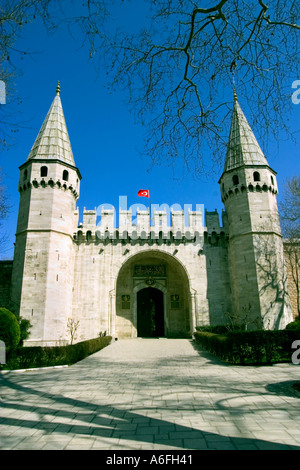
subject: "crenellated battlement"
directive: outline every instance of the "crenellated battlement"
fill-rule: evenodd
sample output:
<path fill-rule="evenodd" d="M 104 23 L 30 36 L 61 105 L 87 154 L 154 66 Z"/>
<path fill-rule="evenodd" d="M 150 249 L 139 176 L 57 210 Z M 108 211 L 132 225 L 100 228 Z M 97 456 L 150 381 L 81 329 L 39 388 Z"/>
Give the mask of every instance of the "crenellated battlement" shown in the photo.
<path fill-rule="evenodd" d="M 180 240 L 186 242 L 190 241 L 203 240 L 205 235 L 208 242 L 212 234 L 214 235 L 225 236 L 227 230 L 225 213 L 222 214 L 223 224 L 221 228 L 217 210 L 210 212 L 205 211 L 205 216 L 206 228 L 203 223 L 203 215 L 201 210 L 192 211 L 189 207 L 188 211 L 182 210 L 152 210 L 150 215 L 150 209 L 143 210 L 137 209 L 135 216 L 131 210 L 119 210 L 118 215 L 119 219 L 117 224 L 117 215 L 115 209 L 106 209 L 102 208 L 99 222 L 97 208 L 90 210 L 83 209 L 83 222 L 79 224 L 77 232 L 74 235 L 74 239 L 78 242 L 86 241 L 123 240 L 153 240 L 176 241 Z"/>

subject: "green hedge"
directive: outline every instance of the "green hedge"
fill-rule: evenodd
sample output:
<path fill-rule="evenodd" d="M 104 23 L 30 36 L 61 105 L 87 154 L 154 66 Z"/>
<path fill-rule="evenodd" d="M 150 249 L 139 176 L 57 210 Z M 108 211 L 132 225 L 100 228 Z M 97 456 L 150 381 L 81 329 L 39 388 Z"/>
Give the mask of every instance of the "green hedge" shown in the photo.
<path fill-rule="evenodd" d="M 258 365 L 275 363 L 280 362 L 291 362 L 291 357 L 293 353 L 292 344 L 295 340 L 300 340 L 300 332 L 296 330 L 280 330 L 276 331 L 262 331 L 240 332 L 233 332 L 221 335 L 213 333 L 197 331 L 193 334 L 197 343 L 201 345 L 204 349 L 228 363 L 240 365 L 249 365 L 253 364 Z"/>
<path fill-rule="evenodd" d="M 20 327 L 18 321 L 16 317 L 12 312 L 5 308 L 1 307 L 0 310 L 0 340 L 5 343 L 6 347 L 15 348 L 19 343 L 21 337 L 20 334 Z"/>
<path fill-rule="evenodd" d="M 109 336 L 104 336 L 70 345 L 53 347 L 21 347 L 14 350 L 12 349 L 7 351 L 6 363 L 1 368 L 5 370 L 34 368 L 73 364 L 98 351 L 110 344 L 112 338 Z"/>
<path fill-rule="evenodd" d="M 204 332 L 219 334 L 225 334 L 230 330 L 224 325 L 210 325 L 208 326 L 197 326 L 196 329 L 197 331 Z"/>

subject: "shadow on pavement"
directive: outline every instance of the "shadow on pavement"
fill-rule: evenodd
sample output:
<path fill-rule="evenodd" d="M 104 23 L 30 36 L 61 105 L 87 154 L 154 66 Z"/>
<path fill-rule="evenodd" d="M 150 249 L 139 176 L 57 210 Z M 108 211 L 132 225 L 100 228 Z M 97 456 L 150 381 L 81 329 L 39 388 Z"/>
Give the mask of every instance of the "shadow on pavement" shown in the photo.
<path fill-rule="evenodd" d="M 300 392 L 296 390 L 293 386 L 295 384 L 295 380 L 291 380 L 293 381 L 288 381 L 280 382 L 269 384 L 266 386 L 266 390 L 277 395 L 296 398 L 294 397 L 296 397 L 300 398 Z"/>
<path fill-rule="evenodd" d="M 89 401 L 68 398 L 61 394 L 45 393 L 28 386 L 17 384 L 10 380 L 8 375 L 0 376 L 0 386 L 8 388 L 11 392 L 16 391 L 17 395 L 6 393 L 5 398 L 0 401 L 0 408 L 11 410 L 11 417 L 1 418 L 1 424 L 8 426 L 43 430 L 45 435 L 49 434 L 61 435 L 69 433 L 76 436 L 95 437 L 119 439 L 123 447 L 126 446 L 126 441 L 130 440 L 132 449 L 132 441 L 139 443 L 153 443 L 157 446 L 172 446 L 177 449 L 184 449 L 197 450 L 201 449 L 220 450 L 300 450 L 299 446 L 288 445 L 256 439 L 225 436 L 173 423 L 163 419 L 154 419 L 140 413 L 126 410 L 113 405 L 105 406 Z M 37 417 L 34 419 L 26 419 L 27 413 Z M 34 449 L 34 435 L 32 441 L 32 449 Z M 9 436 L 6 442 L 7 447 L 9 444 Z M 72 420 L 77 420 L 73 425 Z"/>

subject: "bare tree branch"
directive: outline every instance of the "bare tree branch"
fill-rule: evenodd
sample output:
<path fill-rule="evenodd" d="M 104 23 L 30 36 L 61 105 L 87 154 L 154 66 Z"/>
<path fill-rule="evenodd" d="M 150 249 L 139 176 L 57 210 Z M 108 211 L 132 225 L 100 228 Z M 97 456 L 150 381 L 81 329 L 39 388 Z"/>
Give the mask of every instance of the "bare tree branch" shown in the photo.
<path fill-rule="evenodd" d="M 226 0 L 202 9 L 196 3 L 189 0 L 157 0 L 151 7 L 153 21 L 138 33 L 119 35 L 106 50 L 107 57 L 111 58 L 112 69 L 116 75 L 113 85 L 128 91 L 128 103 L 139 121 L 145 124 L 148 134 L 144 151 L 156 163 L 177 161 L 179 157 L 195 171 L 203 173 L 205 166 L 209 172 L 215 164 L 223 161 L 229 128 L 227 118 L 230 107 L 232 84 L 234 77 L 239 97 L 246 100 L 253 114 L 248 117 L 261 132 L 259 137 L 267 139 L 269 132 L 277 138 L 280 130 L 288 131 L 286 114 L 291 108 L 291 100 L 287 93 L 286 77 L 297 77 L 300 61 L 295 54 L 298 49 L 298 25 L 300 18 L 299 6 L 296 1 L 287 5 L 282 0 L 272 1 L 272 7 L 258 0 L 246 1 Z M 205 156 L 208 151 L 210 155 L 209 161 Z"/>
<path fill-rule="evenodd" d="M 224 158 L 229 130 L 228 114 L 231 108 L 233 85 L 237 88 L 239 98 L 249 106 L 248 118 L 257 132 L 263 146 L 271 133 L 277 139 L 280 132 L 288 132 L 287 113 L 292 109 L 290 83 L 299 76 L 300 62 L 299 48 L 300 6 L 299 1 L 275 0 L 269 3 L 262 0 L 226 0 L 211 2 L 200 2 L 196 0 L 141 0 L 145 6 L 145 15 L 133 32 L 126 30 L 126 23 L 120 31 L 112 22 L 122 8 L 125 13 L 130 0 L 85 0 L 79 3 L 73 0 L 3 0 L 0 10 L 0 58 L 3 65 L 0 73 L 12 74 L 16 73 L 13 57 L 16 53 L 15 44 L 23 27 L 36 19 L 41 18 L 47 30 L 55 32 L 57 28 L 66 27 L 68 32 L 78 38 L 90 57 L 101 71 L 105 66 L 111 81 L 109 90 L 119 88 L 127 95 L 127 102 L 139 122 L 145 125 L 146 133 L 145 146 L 141 151 L 150 157 L 153 163 L 175 164 L 180 161 L 195 173 L 219 171 Z M 69 6 L 73 4 L 76 8 L 73 13 Z M 19 50 L 18 54 L 27 53 Z"/>

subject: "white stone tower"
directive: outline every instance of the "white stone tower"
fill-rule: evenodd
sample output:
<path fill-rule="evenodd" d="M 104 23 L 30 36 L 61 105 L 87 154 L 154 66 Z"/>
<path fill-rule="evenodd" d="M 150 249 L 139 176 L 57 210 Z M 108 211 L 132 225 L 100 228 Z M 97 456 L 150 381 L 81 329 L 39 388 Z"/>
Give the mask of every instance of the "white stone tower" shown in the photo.
<path fill-rule="evenodd" d="M 231 292 L 234 309 L 233 313 L 237 321 L 246 323 L 250 330 L 261 326 L 267 329 L 282 329 L 292 318 L 287 288 L 287 282 L 284 264 L 283 246 L 277 206 L 277 195 L 278 191 L 275 171 L 271 169 L 239 104 L 235 92 L 233 114 L 224 170 L 219 182 L 221 187 L 221 195 L 228 218 L 229 242 L 229 266 L 231 278 Z"/>
<path fill-rule="evenodd" d="M 29 345 L 54 345 L 67 341 L 67 321 L 72 311 L 73 267 L 74 259 L 72 238 L 78 223 L 78 214 L 76 210 L 76 202 L 79 196 L 80 173 L 75 164 L 60 98 L 60 87 L 58 83 L 55 97 L 26 162 L 21 166 L 19 183 L 20 199 L 16 238 L 11 291 L 12 309 L 21 316 L 30 320 L 32 326 Z"/>

